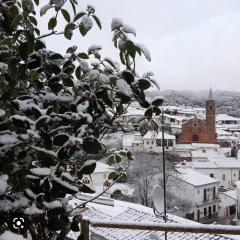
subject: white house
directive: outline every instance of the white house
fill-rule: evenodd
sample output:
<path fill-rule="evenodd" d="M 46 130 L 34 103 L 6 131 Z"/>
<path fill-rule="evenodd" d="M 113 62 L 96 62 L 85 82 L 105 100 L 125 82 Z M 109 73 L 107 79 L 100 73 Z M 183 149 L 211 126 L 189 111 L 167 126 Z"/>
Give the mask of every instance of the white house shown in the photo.
<path fill-rule="evenodd" d="M 220 181 L 220 188 L 225 189 L 233 189 L 235 186 L 235 182 L 239 180 L 240 178 L 240 162 L 237 158 L 227 157 L 222 153 L 216 149 L 214 150 L 209 150 L 203 149 L 202 151 L 200 150 L 192 151 L 192 162 L 188 162 L 187 164 L 197 171 Z"/>
<path fill-rule="evenodd" d="M 226 114 L 218 114 L 216 117 L 216 124 L 226 129 L 227 130 L 233 131 L 235 130 L 239 130 L 240 128 L 240 118 L 233 117 Z"/>
<path fill-rule="evenodd" d="M 130 149 L 135 152 L 162 152 L 162 146 L 164 143 L 165 149 L 166 151 L 170 151 L 175 148 L 176 142 L 176 137 L 165 132 L 164 135 L 164 142 L 162 139 L 162 133 L 161 131 L 159 132 L 149 131 L 143 136 L 138 132 L 133 135 L 125 135 L 123 139 L 123 149 L 125 150 Z"/>
<path fill-rule="evenodd" d="M 171 186 L 171 190 L 177 198 L 191 203 L 191 210 L 186 213 L 182 212 L 183 216 L 188 218 L 199 222 L 210 221 L 218 216 L 218 209 L 219 195 L 218 193 L 219 181 L 193 170 L 189 168 L 184 168 L 180 167 L 182 168 L 177 168 L 175 173 L 170 177 L 177 178 L 180 182 L 180 184 L 175 184 Z"/>
<path fill-rule="evenodd" d="M 165 132 L 164 135 L 164 139 L 163 141 L 162 133 L 161 131 L 157 133 L 156 133 L 152 131 L 148 131 L 143 137 L 143 142 L 144 150 L 147 152 L 162 152 L 162 147 L 164 143 L 165 149 L 166 151 L 170 151 L 175 147 L 176 143 L 176 137 Z"/>

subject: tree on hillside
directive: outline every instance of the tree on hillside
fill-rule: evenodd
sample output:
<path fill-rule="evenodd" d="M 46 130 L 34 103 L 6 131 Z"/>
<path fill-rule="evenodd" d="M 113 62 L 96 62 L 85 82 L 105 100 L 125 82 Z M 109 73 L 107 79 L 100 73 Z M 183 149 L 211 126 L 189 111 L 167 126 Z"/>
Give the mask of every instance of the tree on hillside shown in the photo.
<path fill-rule="evenodd" d="M 106 158 L 109 164 L 121 164 L 122 158 L 133 159 L 131 152 L 117 151 L 112 152 L 100 141 L 110 128 L 115 128 L 115 121 L 127 108 L 134 98 L 146 111 L 145 117 L 150 120 L 152 115 L 161 113 L 158 107 L 162 104 L 162 99 L 156 99 L 152 102 L 148 102 L 145 98 L 144 91 L 150 87 L 153 81 L 150 76 L 138 77 L 136 73 L 135 55 L 143 55 L 150 61 L 150 56 L 147 50 L 143 45 L 134 43 L 130 38 L 131 34 L 135 35 L 134 29 L 125 24 L 119 19 L 114 19 L 111 25 L 114 47 L 118 49 L 121 62 L 121 67 L 109 58 L 101 56 L 101 45 L 90 46 L 86 52 L 79 52 L 77 46 L 69 46 L 66 50 L 66 56 L 48 49 L 44 40 L 53 35 L 71 40 L 72 36 L 78 32 L 84 37 L 92 27 L 94 22 L 101 29 L 101 23 L 95 12 L 94 7 L 88 6 L 86 10 L 77 12 L 77 0 L 51 0 L 40 9 L 40 15 L 44 17 L 47 10 L 55 13 L 48 23 L 49 33 L 41 33 L 38 26 L 35 9 L 40 0 L 0 0 L 0 7 L 0 221 L 0 235 L 7 237 L 12 225 L 7 221 L 17 214 L 29 222 L 26 228 L 20 230 L 24 236 L 34 240 L 65 239 L 70 230 L 78 231 L 78 216 L 72 215 L 73 209 L 69 209 L 67 196 L 82 192 L 92 193 L 93 191 L 81 182 L 83 174 L 92 174 L 96 166 L 95 156 L 100 154 Z M 114 181 L 126 176 L 124 167 L 120 167 L 109 176 Z M 57 31 L 59 14 L 63 16 L 66 22 L 62 32 Z M 71 4 L 73 13 L 69 13 L 65 6 L 66 2 Z"/>

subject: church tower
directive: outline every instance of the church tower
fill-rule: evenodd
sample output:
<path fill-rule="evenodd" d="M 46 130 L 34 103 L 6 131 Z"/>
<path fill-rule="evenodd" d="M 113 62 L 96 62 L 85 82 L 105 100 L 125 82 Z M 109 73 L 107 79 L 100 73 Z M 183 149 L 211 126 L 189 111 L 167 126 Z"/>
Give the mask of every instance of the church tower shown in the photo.
<path fill-rule="evenodd" d="M 209 143 L 215 143 L 216 141 L 216 130 L 215 126 L 216 110 L 216 105 L 214 100 L 213 97 L 212 89 L 210 87 L 210 89 L 207 101 L 206 102 L 206 120 L 208 132 Z"/>

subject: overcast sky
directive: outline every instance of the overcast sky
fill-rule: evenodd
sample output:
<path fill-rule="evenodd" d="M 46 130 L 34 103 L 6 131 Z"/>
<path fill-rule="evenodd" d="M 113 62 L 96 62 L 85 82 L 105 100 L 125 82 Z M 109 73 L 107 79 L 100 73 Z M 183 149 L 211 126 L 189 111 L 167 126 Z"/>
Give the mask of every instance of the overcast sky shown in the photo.
<path fill-rule="evenodd" d="M 152 59 L 150 63 L 143 58 L 139 59 L 137 63 L 137 69 L 139 73 L 149 71 L 153 71 L 159 83 L 162 90 L 168 89 L 181 90 L 185 89 L 190 90 L 196 90 L 209 89 L 210 85 L 213 89 L 230 90 L 240 91 L 240 0 L 117 0 L 79 0 L 79 11 L 85 10 L 87 3 L 95 6 L 97 15 L 101 18 L 103 29 L 100 31 L 95 24 L 94 28 L 88 33 L 86 37 L 81 37 L 79 33 L 75 32 L 71 42 L 60 37 L 52 37 L 47 40 L 47 47 L 62 53 L 68 46 L 77 45 L 80 51 L 86 51 L 91 44 L 99 44 L 103 46 L 102 55 L 107 56 L 118 60 L 117 50 L 113 47 L 110 26 L 112 18 L 117 17 L 122 18 L 124 22 L 136 29 L 137 37 L 131 37 L 137 42 L 143 43 L 150 51 Z M 47 32 L 47 21 L 53 14 L 50 9 L 48 14 L 39 20 L 40 28 L 43 30 L 42 33 Z M 59 25 L 65 26 L 65 20 L 59 18 Z M 43 0 L 43 4 L 48 1 Z"/>

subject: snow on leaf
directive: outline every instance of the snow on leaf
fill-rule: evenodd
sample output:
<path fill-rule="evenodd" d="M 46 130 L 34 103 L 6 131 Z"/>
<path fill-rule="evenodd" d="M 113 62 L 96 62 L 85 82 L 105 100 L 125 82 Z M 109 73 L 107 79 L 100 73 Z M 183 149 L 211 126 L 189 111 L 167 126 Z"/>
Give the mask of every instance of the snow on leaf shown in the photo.
<path fill-rule="evenodd" d="M 113 31 L 120 28 L 121 27 L 123 27 L 123 22 L 121 18 L 113 18 L 112 20 L 111 27 L 112 32 Z"/>
<path fill-rule="evenodd" d="M 62 207 L 62 203 L 61 205 L 60 201 L 56 200 L 55 201 L 49 202 L 44 201 L 43 204 L 45 207 L 49 209 L 60 208 Z"/>
<path fill-rule="evenodd" d="M 151 58 L 149 50 L 142 44 L 139 43 L 135 45 L 140 48 L 142 52 L 148 61 L 151 61 Z"/>
<path fill-rule="evenodd" d="M 72 185 L 65 181 L 61 180 L 61 179 L 54 176 L 54 178 L 53 176 L 54 181 L 68 189 L 75 192 L 78 192 L 78 188 L 77 187 Z"/>
<path fill-rule="evenodd" d="M 54 157 L 57 157 L 57 154 L 53 151 L 42 148 L 35 146 L 31 146 L 32 148 L 38 151 L 43 152 L 50 155 Z"/>
<path fill-rule="evenodd" d="M 46 15 L 46 13 L 49 9 L 53 7 L 49 2 L 48 4 L 44 5 L 40 10 L 40 16 L 43 16 L 45 13 Z"/>
<path fill-rule="evenodd" d="M 85 16 L 82 17 L 81 23 L 88 32 L 92 27 L 93 25 L 93 23 L 92 19 L 85 15 Z"/>
<path fill-rule="evenodd" d="M 102 46 L 100 45 L 94 45 L 96 44 L 92 45 L 88 48 L 88 52 L 89 54 L 94 53 L 94 54 L 98 52 L 98 51 L 102 49 Z"/>
<path fill-rule="evenodd" d="M 136 36 L 136 32 L 134 28 L 126 24 L 124 24 L 122 29 L 124 32 L 134 34 L 132 35 Z"/>
<path fill-rule="evenodd" d="M 132 91 L 130 87 L 125 80 L 121 79 L 120 78 L 117 82 L 117 84 L 116 84 L 120 92 L 121 92 L 128 96 L 132 96 Z"/>
<path fill-rule="evenodd" d="M 83 72 L 88 72 L 89 71 L 89 67 L 88 62 L 84 61 L 81 61 L 79 64 L 80 67 Z"/>
<path fill-rule="evenodd" d="M 0 175 L 0 193 L 3 193 L 7 190 L 8 186 L 7 179 L 8 181 L 8 176 L 4 174 L 5 175 Z"/>
<path fill-rule="evenodd" d="M 51 169 L 47 168 L 34 168 L 32 170 L 31 168 L 31 172 L 35 175 L 40 176 L 47 176 L 51 174 Z"/>
<path fill-rule="evenodd" d="M 5 116 L 6 112 L 4 110 L 0 109 L 0 117 L 1 117 Z"/>
<path fill-rule="evenodd" d="M 28 206 L 29 201 L 26 197 L 22 197 L 19 199 L 17 199 L 14 201 L 13 202 L 9 200 L 1 200 L 0 203 L 0 211 L 13 211 L 11 210 L 22 208 Z"/>
<path fill-rule="evenodd" d="M 43 213 L 44 213 L 44 211 L 40 209 L 38 209 L 35 205 L 34 203 L 31 207 L 27 208 L 24 210 L 24 214 L 29 215 L 39 215 Z"/>
<path fill-rule="evenodd" d="M 14 144 L 19 142 L 19 140 L 17 138 L 15 133 L 9 132 L 3 132 L 0 136 L 0 144 Z"/>

